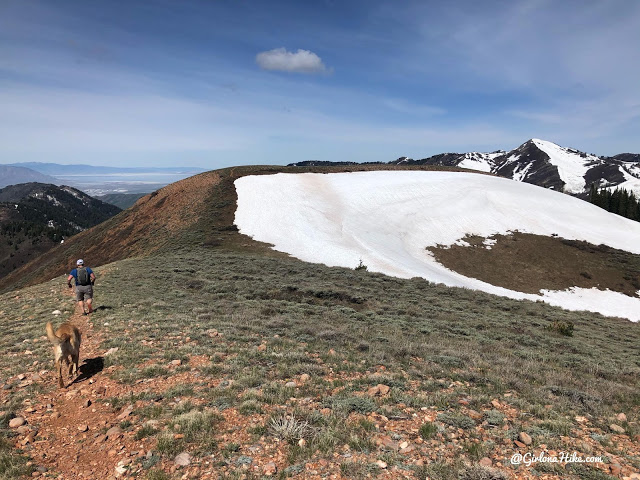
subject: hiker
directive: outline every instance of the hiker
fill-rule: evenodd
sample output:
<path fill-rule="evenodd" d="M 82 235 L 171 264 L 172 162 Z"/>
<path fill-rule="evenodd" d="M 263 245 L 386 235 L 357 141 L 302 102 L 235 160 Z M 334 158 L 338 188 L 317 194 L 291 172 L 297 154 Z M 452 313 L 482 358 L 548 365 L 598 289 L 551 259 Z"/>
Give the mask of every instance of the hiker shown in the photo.
<path fill-rule="evenodd" d="M 75 278 L 76 288 L 76 299 L 79 305 L 82 309 L 85 316 L 93 312 L 92 302 L 93 292 L 93 286 L 96 277 L 91 268 L 84 266 L 84 261 L 81 259 L 77 259 L 77 268 L 72 270 L 69 275 L 67 280 L 69 288 L 72 288 L 71 280 Z M 85 307 L 85 299 L 88 310 Z"/>

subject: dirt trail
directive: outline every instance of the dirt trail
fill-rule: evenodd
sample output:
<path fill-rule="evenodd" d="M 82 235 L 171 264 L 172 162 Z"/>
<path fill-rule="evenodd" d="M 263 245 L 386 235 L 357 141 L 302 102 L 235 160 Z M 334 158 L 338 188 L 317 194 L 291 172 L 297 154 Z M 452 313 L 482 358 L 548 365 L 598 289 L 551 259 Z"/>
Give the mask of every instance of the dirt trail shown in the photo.
<path fill-rule="evenodd" d="M 26 438 L 19 441 L 18 446 L 27 452 L 39 469 L 35 476 L 47 469 L 49 475 L 58 473 L 60 479 L 105 479 L 113 477 L 118 462 L 128 463 L 132 456 L 144 454 L 144 447 L 134 449 L 132 439 L 126 438 L 118 428 L 111 430 L 107 437 L 106 431 L 122 422 L 131 412 L 126 407 L 124 412 L 114 412 L 111 406 L 100 400 L 109 397 L 120 396 L 127 393 L 127 388 L 117 383 L 103 373 L 104 353 L 100 347 L 102 337 L 93 331 L 89 316 L 84 316 L 80 307 L 76 306 L 75 312 L 68 321 L 80 329 L 82 337 L 80 353 L 80 375 L 69 385 L 70 377 L 63 375 L 67 388 L 55 389 L 38 397 L 25 412 L 28 424 L 37 429 L 37 434 L 28 443 Z M 56 384 L 56 373 L 51 369 L 44 380 Z M 99 318 L 102 314 L 99 308 L 93 315 L 94 320 Z"/>

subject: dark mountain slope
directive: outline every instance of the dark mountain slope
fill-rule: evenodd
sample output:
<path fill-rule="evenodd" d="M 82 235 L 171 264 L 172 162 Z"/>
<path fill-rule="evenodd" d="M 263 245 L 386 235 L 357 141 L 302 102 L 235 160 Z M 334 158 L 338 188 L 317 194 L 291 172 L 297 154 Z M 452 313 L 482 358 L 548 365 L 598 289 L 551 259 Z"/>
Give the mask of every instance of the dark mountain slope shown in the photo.
<path fill-rule="evenodd" d="M 0 277 L 12 271 L 66 239 L 111 217 L 119 212 L 119 208 L 95 199 L 78 190 L 65 186 L 60 187 L 51 184 L 25 183 L 6 187 L 0 190 Z"/>
<path fill-rule="evenodd" d="M 134 205 L 137 200 L 148 194 L 149 193 L 133 193 L 129 194 L 125 193 L 114 193 L 93 197 L 102 201 L 116 206 L 124 210 Z"/>

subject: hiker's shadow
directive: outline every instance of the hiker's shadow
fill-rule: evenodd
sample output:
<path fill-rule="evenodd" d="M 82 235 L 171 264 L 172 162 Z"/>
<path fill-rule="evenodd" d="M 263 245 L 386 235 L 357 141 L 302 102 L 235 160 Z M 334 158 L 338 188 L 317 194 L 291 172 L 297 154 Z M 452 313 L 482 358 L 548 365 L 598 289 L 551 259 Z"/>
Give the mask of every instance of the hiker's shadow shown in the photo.
<path fill-rule="evenodd" d="M 109 310 L 113 309 L 113 307 L 104 305 L 102 305 L 95 308 L 95 311 Z"/>
<path fill-rule="evenodd" d="M 80 375 L 72 382 L 73 384 L 82 382 L 89 379 L 104 369 L 104 357 L 100 356 L 95 358 L 85 359 L 83 364 L 79 366 Z"/>

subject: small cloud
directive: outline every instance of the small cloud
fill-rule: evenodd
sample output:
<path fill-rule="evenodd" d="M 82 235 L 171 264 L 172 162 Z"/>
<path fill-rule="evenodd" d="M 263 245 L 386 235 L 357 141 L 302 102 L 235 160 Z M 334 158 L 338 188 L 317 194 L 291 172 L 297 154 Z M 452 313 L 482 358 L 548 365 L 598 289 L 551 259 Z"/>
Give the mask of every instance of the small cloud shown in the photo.
<path fill-rule="evenodd" d="M 323 63 L 320 57 L 311 51 L 299 49 L 295 53 L 287 51 L 285 48 L 277 48 L 269 51 L 262 52 L 256 55 L 256 62 L 263 70 L 269 70 L 311 74 L 320 73 L 326 73 L 330 71 Z"/>

